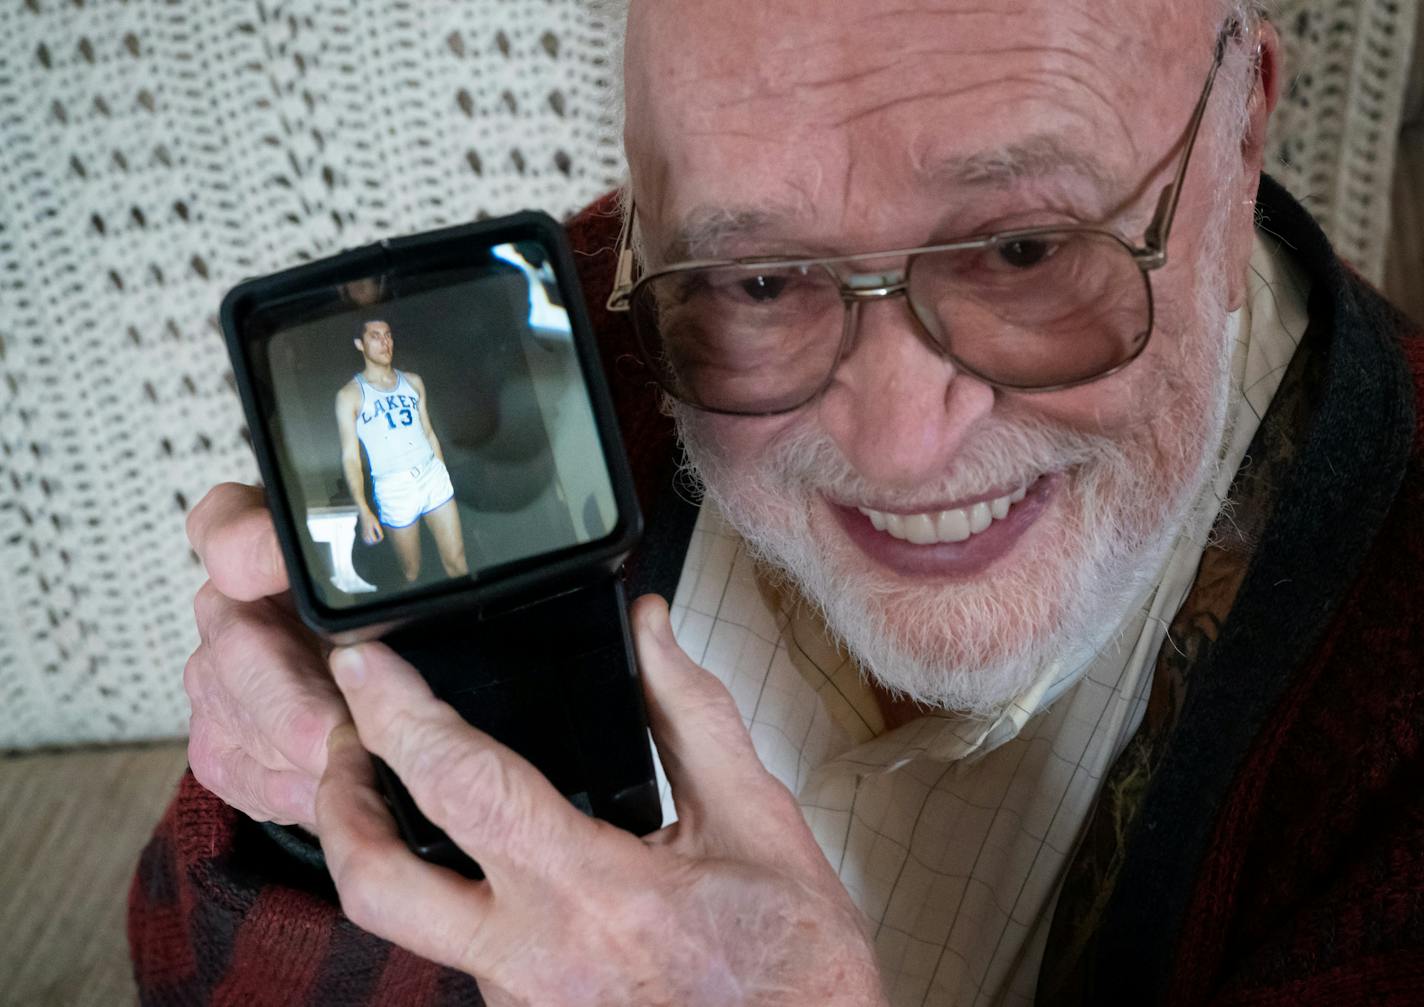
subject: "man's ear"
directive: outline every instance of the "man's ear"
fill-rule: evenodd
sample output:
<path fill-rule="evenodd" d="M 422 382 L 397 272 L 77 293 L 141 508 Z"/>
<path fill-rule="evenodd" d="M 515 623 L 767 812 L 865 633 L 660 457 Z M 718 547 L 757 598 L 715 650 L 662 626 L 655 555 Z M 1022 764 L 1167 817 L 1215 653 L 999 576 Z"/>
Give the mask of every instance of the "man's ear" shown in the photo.
<path fill-rule="evenodd" d="M 363 340 L 360 338 L 353 339 L 353 344 L 358 351 L 364 352 L 364 347 Z"/>
<path fill-rule="evenodd" d="M 1253 248 L 1255 224 L 1255 205 L 1260 175 L 1264 165 L 1269 120 L 1278 102 L 1281 79 L 1281 51 L 1278 33 L 1270 21 L 1262 19 L 1258 26 L 1258 37 L 1253 55 L 1253 75 L 1246 113 L 1246 127 L 1241 139 L 1242 174 L 1240 188 L 1233 196 L 1228 225 L 1229 275 L 1228 308 L 1234 311 L 1244 303 L 1247 270 Z"/>

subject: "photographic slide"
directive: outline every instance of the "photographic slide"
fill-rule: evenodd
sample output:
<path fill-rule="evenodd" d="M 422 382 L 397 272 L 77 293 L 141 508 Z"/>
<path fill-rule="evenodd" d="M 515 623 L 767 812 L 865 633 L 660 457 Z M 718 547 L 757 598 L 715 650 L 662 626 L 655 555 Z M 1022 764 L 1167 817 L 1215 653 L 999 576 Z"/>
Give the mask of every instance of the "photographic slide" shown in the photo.
<path fill-rule="evenodd" d="M 313 582 L 328 607 L 346 608 L 482 573 L 602 538 L 618 520 L 611 483 L 556 278 L 540 245 L 524 242 L 485 248 L 470 266 L 403 276 L 395 272 L 336 286 L 314 304 L 308 298 L 292 318 L 271 323 L 264 355 L 275 406 L 271 422 L 283 479 Z"/>

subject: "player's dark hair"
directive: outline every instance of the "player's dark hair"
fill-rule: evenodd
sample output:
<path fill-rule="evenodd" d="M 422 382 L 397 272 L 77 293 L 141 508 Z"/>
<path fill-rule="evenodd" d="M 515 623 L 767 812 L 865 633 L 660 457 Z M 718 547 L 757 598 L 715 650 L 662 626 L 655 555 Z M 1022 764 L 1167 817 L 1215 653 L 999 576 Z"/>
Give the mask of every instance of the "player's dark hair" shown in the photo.
<path fill-rule="evenodd" d="M 363 321 L 361 329 L 361 335 L 363 335 L 367 328 L 375 324 L 381 324 L 386 325 L 389 331 L 389 324 L 385 319 L 368 319 Z"/>

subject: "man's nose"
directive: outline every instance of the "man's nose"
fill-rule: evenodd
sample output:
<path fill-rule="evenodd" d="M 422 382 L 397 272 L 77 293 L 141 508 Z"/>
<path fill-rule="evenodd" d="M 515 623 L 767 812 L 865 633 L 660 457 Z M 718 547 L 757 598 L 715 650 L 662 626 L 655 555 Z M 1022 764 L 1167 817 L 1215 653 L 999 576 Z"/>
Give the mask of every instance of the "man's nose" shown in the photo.
<path fill-rule="evenodd" d="M 994 408 L 995 389 L 956 368 L 919 326 L 903 297 L 860 303 L 851 347 L 818 405 L 821 422 L 863 478 L 887 489 L 914 490 L 946 475 L 974 426 Z"/>

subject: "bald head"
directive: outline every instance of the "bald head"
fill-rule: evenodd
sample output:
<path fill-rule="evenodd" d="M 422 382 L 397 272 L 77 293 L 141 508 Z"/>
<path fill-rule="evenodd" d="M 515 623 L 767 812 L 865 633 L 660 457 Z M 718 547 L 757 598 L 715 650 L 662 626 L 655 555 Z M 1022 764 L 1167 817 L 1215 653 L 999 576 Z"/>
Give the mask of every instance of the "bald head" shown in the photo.
<path fill-rule="evenodd" d="M 627 22 L 625 139 L 634 191 L 652 259 L 764 251 L 835 251 L 914 244 L 961 234 L 988 224 L 982 192 L 1007 193 L 1015 205 L 1053 202 L 1075 219 L 1102 221 L 1156 195 L 1144 181 L 1170 157 L 1209 63 L 1214 36 L 1225 15 L 1221 0 L 1197 4 L 1121 3 L 1109 18 L 1099 3 L 1028 0 L 1009 10 L 991 11 L 967 0 L 914 0 L 886 18 L 880 0 L 792 0 L 774 5 L 708 0 L 634 0 Z M 949 198 L 933 220 L 913 196 L 932 192 Z M 775 249 L 757 246 L 761 237 L 778 244 Z"/>

